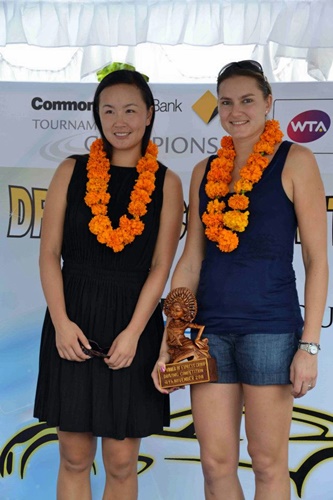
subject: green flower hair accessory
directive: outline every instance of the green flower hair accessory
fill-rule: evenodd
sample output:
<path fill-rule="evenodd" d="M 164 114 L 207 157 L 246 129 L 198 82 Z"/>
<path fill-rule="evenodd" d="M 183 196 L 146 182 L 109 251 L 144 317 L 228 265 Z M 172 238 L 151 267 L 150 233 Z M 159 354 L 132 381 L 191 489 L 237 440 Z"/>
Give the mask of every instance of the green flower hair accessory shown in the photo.
<path fill-rule="evenodd" d="M 98 82 L 100 82 L 105 76 L 114 71 L 126 69 L 126 70 L 135 71 L 135 67 L 132 65 L 126 63 L 114 62 L 112 63 L 107 65 L 101 69 L 96 72 Z M 149 77 L 146 75 L 142 74 L 142 75 L 146 82 L 149 82 Z"/>

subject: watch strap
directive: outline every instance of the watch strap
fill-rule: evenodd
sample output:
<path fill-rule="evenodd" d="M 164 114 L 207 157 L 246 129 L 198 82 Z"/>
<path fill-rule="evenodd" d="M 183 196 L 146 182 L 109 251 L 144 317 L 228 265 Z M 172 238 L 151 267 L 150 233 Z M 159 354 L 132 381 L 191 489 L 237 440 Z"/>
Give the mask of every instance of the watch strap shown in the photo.
<path fill-rule="evenodd" d="M 318 354 L 319 350 L 321 350 L 320 344 L 312 342 L 309 342 L 299 341 L 298 348 L 299 349 L 303 350 L 313 355 Z"/>
<path fill-rule="evenodd" d="M 318 343 L 313 342 L 309 342 L 301 341 L 300 339 L 299 344 L 300 345 L 312 346 L 311 345 L 318 347 L 318 350 L 322 349 L 321 348 L 320 344 Z"/>

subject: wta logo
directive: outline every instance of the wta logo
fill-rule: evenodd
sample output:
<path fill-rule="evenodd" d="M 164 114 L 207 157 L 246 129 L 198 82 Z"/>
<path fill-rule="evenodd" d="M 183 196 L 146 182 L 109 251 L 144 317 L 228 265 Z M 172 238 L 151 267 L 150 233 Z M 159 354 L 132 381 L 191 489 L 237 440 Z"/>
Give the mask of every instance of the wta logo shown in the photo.
<path fill-rule="evenodd" d="M 287 133 L 290 139 L 299 143 L 306 143 L 314 141 L 324 136 L 329 129 L 330 128 L 331 120 L 328 114 L 322 111 L 316 110 L 310 110 L 301 113 L 294 117 L 290 122 L 287 128 Z"/>

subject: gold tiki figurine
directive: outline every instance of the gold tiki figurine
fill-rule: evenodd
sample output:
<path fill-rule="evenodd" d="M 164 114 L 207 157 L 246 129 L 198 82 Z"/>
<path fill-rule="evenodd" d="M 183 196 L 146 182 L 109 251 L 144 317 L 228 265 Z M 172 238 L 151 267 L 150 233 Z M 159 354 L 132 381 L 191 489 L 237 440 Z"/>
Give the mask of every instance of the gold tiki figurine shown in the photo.
<path fill-rule="evenodd" d="M 159 372 L 159 380 L 162 388 L 168 388 L 207 382 L 212 382 L 217 380 L 217 375 L 216 360 L 209 355 L 208 339 L 201 338 L 205 326 L 192 323 L 197 313 L 197 303 L 194 295 L 188 288 L 180 287 L 171 291 L 167 296 L 164 303 L 164 312 L 169 320 L 167 327 L 167 343 L 169 347 L 170 361 L 166 366 L 166 371 L 163 373 Z M 187 328 L 197 329 L 198 333 L 194 341 L 184 335 Z"/>

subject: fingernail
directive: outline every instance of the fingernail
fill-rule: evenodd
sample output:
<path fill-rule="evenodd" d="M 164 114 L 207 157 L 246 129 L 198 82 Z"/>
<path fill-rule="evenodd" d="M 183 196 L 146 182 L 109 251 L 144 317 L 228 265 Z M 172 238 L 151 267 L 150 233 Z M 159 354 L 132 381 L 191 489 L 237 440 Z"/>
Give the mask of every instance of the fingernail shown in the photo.
<path fill-rule="evenodd" d="M 165 372 L 165 368 L 166 367 L 162 366 L 161 365 L 160 370 L 163 374 Z"/>

